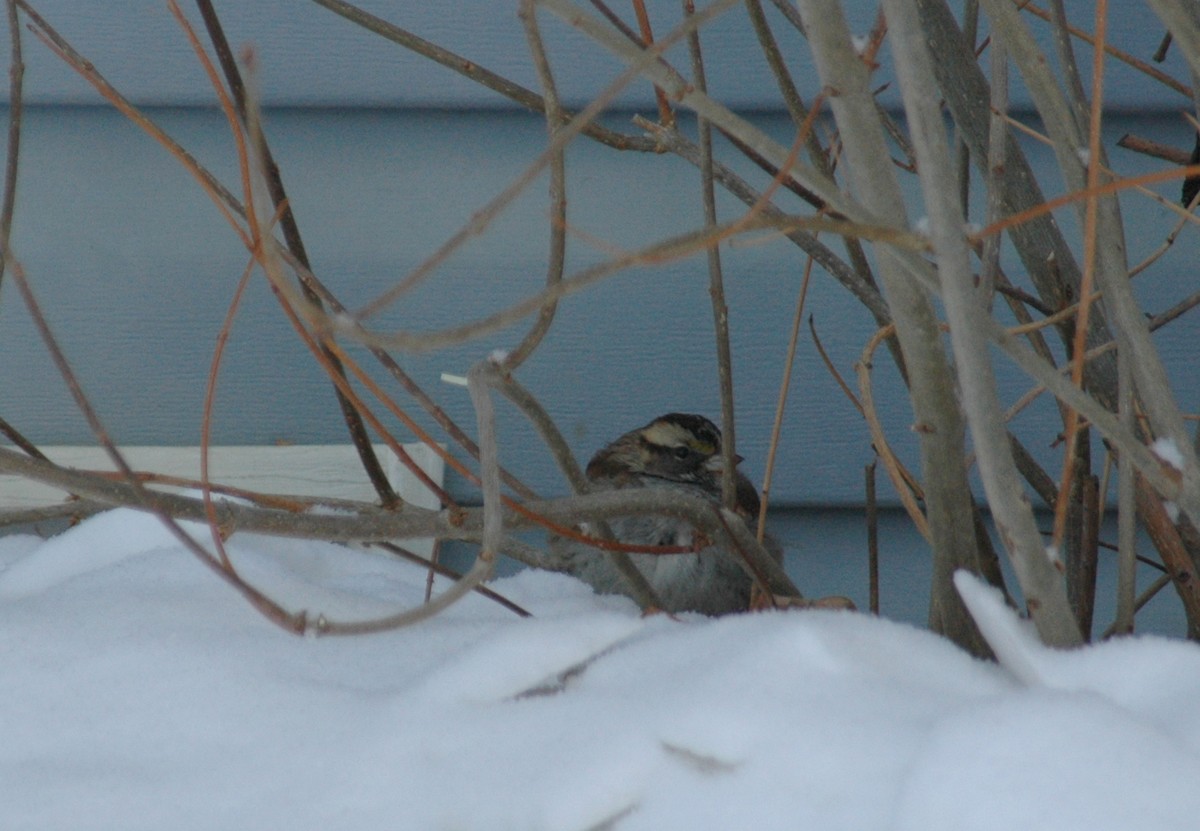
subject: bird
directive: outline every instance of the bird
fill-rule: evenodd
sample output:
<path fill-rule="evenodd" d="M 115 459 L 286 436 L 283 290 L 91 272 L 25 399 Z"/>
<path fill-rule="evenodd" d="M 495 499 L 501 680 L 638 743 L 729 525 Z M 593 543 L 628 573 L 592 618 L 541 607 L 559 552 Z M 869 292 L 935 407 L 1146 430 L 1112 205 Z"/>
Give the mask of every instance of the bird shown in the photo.
<path fill-rule="evenodd" d="M 585 470 L 593 491 L 638 488 L 672 490 L 701 497 L 720 504 L 723 461 L 720 430 L 707 417 L 695 414 L 670 412 L 624 434 L 595 453 Z M 685 520 L 657 515 L 619 517 L 608 524 L 618 542 L 636 545 L 695 548 L 687 553 L 628 555 L 654 589 L 665 612 L 696 612 L 713 616 L 748 610 L 750 606 L 752 581 L 741 564 L 741 555 L 724 544 L 708 542 Z M 609 553 L 580 541 L 557 537 L 550 539 L 551 567 L 573 574 L 603 594 L 631 592 L 626 579 L 619 573 Z M 757 518 L 760 502 L 756 488 L 744 474 L 736 470 L 736 513 L 746 523 Z M 779 561 L 782 549 L 771 539 L 766 548 Z"/>

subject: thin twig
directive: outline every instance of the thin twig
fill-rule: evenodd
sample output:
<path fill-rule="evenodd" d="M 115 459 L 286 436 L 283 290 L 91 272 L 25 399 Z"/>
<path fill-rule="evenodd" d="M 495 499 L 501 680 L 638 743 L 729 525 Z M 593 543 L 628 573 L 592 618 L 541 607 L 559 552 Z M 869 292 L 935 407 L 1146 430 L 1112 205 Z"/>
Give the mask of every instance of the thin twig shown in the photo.
<path fill-rule="evenodd" d="M 786 0 L 771 0 L 773 5 L 777 8 L 787 21 L 800 33 L 804 36 L 805 32 L 802 20 L 794 4 Z"/>
<path fill-rule="evenodd" d="M 1163 560 L 1163 564 L 1183 605 L 1188 629 L 1187 636 L 1193 640 L 1200 639 L 1200 573 L 1190 556 L 1177 528 L 1168 515 L 1162 499 L 1147 486 L 1143 477 L 1135 474 L 1135 499 L 1137 507 L 1137 516 L 1141 518 L 1147 533 Z"/>
<path fill-rule="evenodd" d="M 433 617 L 474 591 L 490 576 L 492 562 L 482 557 L 478 557 L 470 570 L 443 592 L 426 603 L 393 615 L 366 621 L 345 622 L 332 620 L 320 614 L 312 622 L 312 632 L 317 635 L 340 636 L 351 636 L 376 633 L 410 626 Z"/>
<path fill-rule="evenodd" d="M 878 517 L 876 497 L 876 462 L 873 461 L 865 467 L 865 502 L 867 534 L 869 603 L 869 611 L 877 616 L 880 612 L 879 548 L 878 541 Z"/>
<path fill-rule="evenodd" d="M 788 345 L 785 352 L 784 362 L 765 465 L 759 513 L 757 518 L 756 537 L 761 542 L 765 539 L 766 529 L 766 521 L 773 481 L 774 471 L 791 381 L 795 355 L 798 347 L 799 333 L 812 272 L 813 258 L 807 258 L 797 298 Z"/>
<path fill-rule="evenodd" d="M 781 53 L 762 8 L 760 0 L 746 0 L 745 4 L 747 15 L 753 27 L 764 57 L 776 81 L 782 100 L 797 128 L 803 120 L 806 109 Z"/>
<path fill-rule="evenodd" d="M 497 371 L 496 363 L 485 361 L 475 365 L 468 374 L 468 387 L 475 410 L 481 455 L 481 472 L 480 477 L 483 502 L 483 532 L 481 549 L 477 559 L 487 564 L 489 573 L 500 546 L 504 533 L 500 483 L 498 468 L 498 441 L 496 435 L 494 409 L 489 390 L 491 384 L 490 379 Z"/>
<path fill-rule="evenodd" d="M 645 47 L 654 44 L 654 38 L 649 17 L 646 11 L 644 0 L 631 0 L 634 9 L 642 39 L 641 45 Z M 675 123 L 675 118 L 666 95 L 662 88 L 656 85 L 654 89 L 656 102 L 658 109 L 660 123 L 667 127 L 673 127 Z M 694 30 L 689 37 L 689 40 L 697 34 Z"/>
<path fill-rule="evenodd" d="M 859 383 L 859 398 L 861 409 L 871 434 L 876 453 L 882 461 L 895 490 L 916 528 L 928 542 L 930 538 L 927 518 L 917 503 L 917 499 L 913 489 L 914 478 L 907 471 L 891 450 L 875 407 L 871 382 L 872 358 L 879 345 L 894 334 L 891 327 L 886 327 L 876 332 L 864 347 L 861 358 L 855 365 Z"/>
<path fill-rule="evenodd" d="M 1200 304 L 1200 291 L 1197 291 L 1180 301 L 1170 308 L 1152 317 L 1150 322 L 1152 331 L 1156 330 L 1176 319 L 1188 311 Z"/>
<path fill-rule="evenodd" d="M 1136 600 L 1132 607 L 1134 612 L 1139 611 L 1164 588 L 1172 583 L 1170 575 L 1163 574 L 1156 578 Z M 1106 639 L 1119 635 L 1132 634 L 1132 629 L 1124 630 L 1115 622 L 1102 634 L 1101 639 Z"/>
<path fill-rule="evenodd" d="M 551 286 L 562 281 L 565 260 L 567 217 L 565 150 L 561 145 L 551 157 L 549 163 L 550 178 L 549 191 L 551 201 L 550 248 L 547 266 L 546 285 Z M 558 131 L 563 126 L 562 112 L 555 84 L 538 25 L 533 0 L 523 0 L 519 14 L 525 26 L 527 39 L 544 93 L 547 127 L 552 144 Z M 557 305 L 556 300 L 550 300 L 542 306 L 532 327 L 504 361 L 505 371 L 512 372 L 530 356 L 540 343 L 553 322 Z"/>
<path fill-rule="evenodd" d="M 0 285 L 3 280 L 5 265 L 4 253 L 9 246 L 15 206 L 20 150 L 21 129 L 23 112 L 23 85 L 24 69 L 21 34 L 16 3 L 12 0 L 8 0 L 6 4 L 10 37 L 10 68 L 9 119 L 3 196 L 0 205 Z"/>
<path fill-rule="evenodd" d="M 66 521 L 74 523 L 91 516 L 111 509 L 110 505 L 92 500 L 78 499 L 70 499 L 66 501 L 40 507 L 20 509 L 11 509 L 0 511 L 0 528 L 6 528 L 18 525 L 33 525 L 44 522 L 59 522 Z"/>
<path fill-rule="evenodd" d="M 27 438 L 11 424 L 6 420 L 0 417 L 0 432 L 21 449 L 28 454 L 36 458 L 46 459 L 44 453 L 31 441 Z"/>
<path fill-rule="evenodd" d="M 705 250 L 709 279 L 709 293 L 712 309 L 717 368 L 717 375 L 721 414 L 722 440 L 721 444 L 722 464 L 721 483 L 722 503 L 729 509 L 737 506 L 736 479 L 737 460 L 732 360 L 729 331 L 729 313 L 726 301 L 720 251 L 717 241 L 712 241 Z M 701 115 L 697 120 L 700 154 L 701 196 L 705 229 L 717 227 L 717 213 L 715 199 L 711 125 Z M 699 31 L 692 28 L 687 37 L 691 63 L 693 83 L 702 94 L 707 91 L 703 57 Z M 693 0 L 682 0 L 684 19 L 694 16 L 695 8 Z M 766 498 L 760 501 L 760 543 L 762 521 L 766 508 Z"/>
<path fill-rule="evenodd" d="M 814 316 L 810 314 L 809 319 L 810 334 L 818 354 L 826 368 L 848 400 L 860 414 L 863 414 L 863 406 L 834 364 L 824 347 L 816 330 Z"/>
<path fill-rule="evenodd" d="M 439 555 L 442 541 L 437 539 L 431 540 L 431 555 L 426 572 L 426 578 L 423 601 L 426 605 L 432 601 L 436 580 L 437 573 L 435 569 Z M 454 579 L 460 579 L 462 574 L 457 574 Z"/>
<path fill-rule="evenodd" d="M 378 548 L 389 552 L 401 558 L 425 567 L 433 574 L 457 581 L 463 578 L 463 574 L 447 567 L 433 559 L 422 556 L 402 546 L 387 542 L 369 542 L 369 547 Z M 478 585 L 472 590 L 483 596 L 510 610 L 520 617 L 526 618 L 533 617 L 531 613 L 519 605 L 494 590 L 482 585 Z"/>
<path fill-rule="evenodd" d="M 1171 162 L 1178 165 L 1188 165 L 1191 156 L 1190 152 L 1133 134 L 1124 134 L 1116 142 L 1116 146 L 1151 157 Z"/>
<path fill-rule="evenodd" d="M 1071 352 L 1072 363 L 1072 383 L 1082 388 L 1084 369 L 1082 357 L 1086 350 L 1093 284 L 1096 278 L 1098 249 L 1097 236 L 1100 219 L 1099 197 L 1091 195 L 1085 201 L 1083 251 L 1083 277 L 1079 290 L 1080 300 Z M 1100 181 L 1102 162 L 1101 129 L 1105 62 L 1103 48 L 1106 38 L 1107 0 L 1098 0 L 1095 11 L 1096 41 L 1100 48 L 1095 50 L 1092 71 L 1092 97 L 1088 123 L 1088 152 L 1086 182 L 1089 190 L 1094 190 Z M 1066 455 L 1059 492 L 1059 502 L 1055 507 L 1055 521 L 1052 545 L 1057 549 L 1061 547 L 1069 508 L 1068 500 L 1076 493 L 1071 483 L 1076 467 L 1074 460 L 1077 449 L 1075 438 L 1079 425 L 1079 414 L 1073 409 L 1068 409 L 1065 436 Z M 1077 71 L 1068 72 L 1068 90 L 1081 120 L 1085 105 Z M 1057 12 L 1056 17 L 1065 29 L 1065 17 L 1060 0 L 1054 0 Z M 1059 40 L 1068 59 L 1071 55 L 1065 32 Z M 1075 68 L 1071 59 L 1070 68 Z"/>
<path fill-rule="evenodd" d="M 958 179 L 960 210 L 966 218 L 971 216 L 970 194 L 971 190 L 971 146 L 964 137 L 960 128 L 956 128 L 954 134 L 955 168 Z M 979 42 L 979 15 L 978 0 L 965 0 L 962 13 L 962 34 L 965 43 L 973 45 Z M 995 56 L 993 56 L 993 86 L 999 90 L 999 94 L 1007 96 L 1007 80 L 995 74 Z M 993 184 L 990 176 L 985 178 L 985 193 L 989 201 L 988 211 L 993 193 L 992 188 Z M 997 144 L 993 138 L 989 143 L 989 151 L 994 150 L 998 153 L 1003 146 L 1003 141 Z M 993 90 L 994 108 L 997 104 L 996 100 L 997 90 Z M 988 170 L 993 167 L 993 159 L 988 159 Z M 995 197 L 999 200 L 999 191 L 997 187 Z M 982 284 L 988 285 L 985 279 Z"/>
<path fill-rule="evenodd" d="M 1004 213 L 1004 202 L 1001 181 L 1005 173 L 1004 160 L 1006 144 L 1007 128 L 1003 115 L 1008 109 L 1008 66 L 1007 57 L 1002 43 L 994 43 L 991 48 L 990 63 L 992 82 L 990 89 L 992 97 L 989 119 L 988 155 L 985 181 L 987 198 L 985 222 L 990 225 L 998 221 Z M 997 234 L 984 238 L 980 257 L 982 268 L 980 290 L 987 308 L 991 309 L 991 296 L 1000 281 L 1000 261 L 1001 235 Z"/>
<path fill-rule="evenodd" d="M 1111 629 L 1115 632 L 1124 634 L 1134 632 L 1136 605 L 1136 475 L 1131 461 L 1123 454 L 1118 455 L 1118 563 L 1116 613 Z M 1128 357 L 1118 354 L 1118 364 L 1120 420 L 1123 426 L 1132 432 L 1135 418 L 1133 379 Z"/>
<path fill-rule="evenodd" d="M 1085 129 L 1088 121 L 1088 103 L 1071 43 L 1071 37 L 1063 0 L 1049 0 L 1051 8 L 1051 25 L 1054 46 L 1058 60 L 1060 73 L 1063 77 L 1066 94 L 1074 106 L 1080 129 Z M 1101 46 L 1101 52 L 1093 51 L 1097 62 L 1104 62 L 1103 47 L 1106 38 L 1098 37 L 1097 40 Z"/>
<path fill-rule="evenodd" d="M 202 497 L 205 503 L 214 547 L 226 568 L 233 568 L 223 544 L 212 499 L 212 490 L 210 476 L 210 450 L 212 415 L 220 366 L 236 314 L 253 271 L 255 261 L 251 258 L 236 286 L 214 348 L 204 396 L 201 426 L 200 451 L 200 476 Z"/>
<path fill-rule="evenodd" d="M 1152 60 L 1157 63 L 1161 63 L 1165 60 L 1171 44 L 1173 37 L 1169 30 L 1163 37 L 1158 48 L 1157 48 L 1152 56 Z"/>

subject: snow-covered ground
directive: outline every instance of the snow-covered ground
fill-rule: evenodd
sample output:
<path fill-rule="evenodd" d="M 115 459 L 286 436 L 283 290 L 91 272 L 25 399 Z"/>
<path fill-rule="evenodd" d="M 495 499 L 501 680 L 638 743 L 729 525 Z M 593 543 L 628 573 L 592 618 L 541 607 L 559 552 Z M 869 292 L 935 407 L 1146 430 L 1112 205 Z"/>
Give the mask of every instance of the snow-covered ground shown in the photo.
<path fill-rule="evenodd" d="M 526 620 L 477 595 L 412 628 L 357 638 L 296 638 L 271 626 L 201 566 L 149 517 L 115 510 L 47 542 L 24 536 L 0 538 L 0 829 L 592 829 L 913 829 L 917 831 L 980 829 L 1196 829 L 1192 795 L 1200 778 L 1200 647 L 1152 637 L 1125 639 L 1066 654 L 1046 652 L 984 588 L 963 585 L 1011 670 L 975 660 L 928 632 L 860 614 L 826 611 L 749 614 L 722 619 L 641 617 L 627 600 L 600 597 L 566 576 L 525 572 L 494 587 L 535 614 Z M 229 551 L 249 579 L 295 607 L 348 620 L 386 614 L 421 601 L 425 573 L 377 554 L 312 543 L 236 535 Z"/>

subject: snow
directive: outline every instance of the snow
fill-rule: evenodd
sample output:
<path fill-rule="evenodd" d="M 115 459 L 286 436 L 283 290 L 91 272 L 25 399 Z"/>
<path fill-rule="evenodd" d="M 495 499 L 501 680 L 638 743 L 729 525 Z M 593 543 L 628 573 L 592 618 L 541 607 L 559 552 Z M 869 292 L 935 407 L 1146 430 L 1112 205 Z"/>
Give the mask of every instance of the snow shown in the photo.
<path fill-rule="evenodd" d="M 1054 566 L 1061 571 L 1066 566 L 1063 562 L 1060 549 L 1058 546 L 1052 544 L 1046 546 L 1044 550 L 1047 560 Z"/>
<path fill-rule="evenodd" d="M 1178 471 L 1182 471 L 1184 467 L 1184 457 L 1178 446 L 1172 438 L 1158 438 L 1152 444 L 1150 449 L 1160 460 L 1169 465 Z"/>
<path fill-rule="evenodd" d="M 999 590 L 985 584 L 968 572 L 958 571 L 954 576 L 955 586 L 974 620 L 1001 665 L 1009 671 L 1016 680 L 1031 686 L 1040 685 L 1044 682 L 1041 664 L 1046 656 L 1030 622 L 1018 618 L 1009 611 Z"/>
<path fill-rule="evenodd" d="M 955 581 L 1002 663 L 979 662 L 930 632 L 853 612 L 802 610 L 726 617 L 645 617 L 623 598 L 600 597 L 565 575 L 529 572 L 497 581 L 493 587 L 535 614 L 526 620 L 475 594 L 432 619 L 399 631 L 354 638 L 294 637 L 270 625 L 148 516 L 114 510 L 45 542 L 25 535 L 0 538 L 0 825 L 5 829 L 185 829 L 285 827 L 301 829 L 854 829 L 1193 829 L 1196 821 L 1186 796 L 1200 779 L 1200 649 L 1187 642 L 1148 637 L 1125 638 L 1066 653 L 1045 648 L 992 590 L 960 574 Z M 246 576 L 289 607 L 348 621 L 383 615 L 421 602 L 426 573 L 374 551 L 235 534 L 227 550 Z M 187 526 L 203 542 L 207 529 Z"/>

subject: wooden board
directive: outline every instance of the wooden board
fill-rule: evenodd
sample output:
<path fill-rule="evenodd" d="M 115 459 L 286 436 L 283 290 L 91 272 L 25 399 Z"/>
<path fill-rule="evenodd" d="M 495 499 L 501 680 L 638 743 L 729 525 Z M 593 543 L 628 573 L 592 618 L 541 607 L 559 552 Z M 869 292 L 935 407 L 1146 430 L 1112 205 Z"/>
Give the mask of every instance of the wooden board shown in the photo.
<path fill-rule="evenodd" d="M 222 446 L 210 448 L 209 476 L 213 482 L 266 493 L 329 497 L 370 502 L 377 499 L 352 445 L 244 446 Z M 200 478 L 199 447 L 173 447 L 143 446 L 121 449 L 133 469 L 192 479 Z M 0 509 L 39 507 L 60 502 L 67 494 L 50 486 L 9 475 L 0 475 Z M 439 508 L 437 500 L 407 469 L 386 446 L 375 447 L 393 486 L 406 501 L 425 508 Z M 41 448 L 52 461 L 71 468 L 110 471 L 115 469 L 104 450 L 96 447 L 74 446 L 53 446 Z M 404 448 L 434 481 L 441 484 L 444 473 L 444 460 L 423 444 L 409 444 Z"/>

